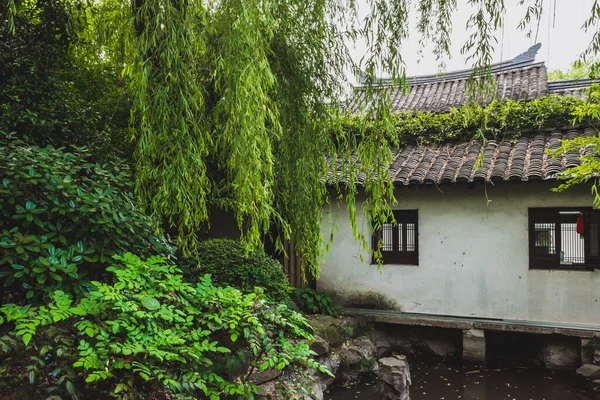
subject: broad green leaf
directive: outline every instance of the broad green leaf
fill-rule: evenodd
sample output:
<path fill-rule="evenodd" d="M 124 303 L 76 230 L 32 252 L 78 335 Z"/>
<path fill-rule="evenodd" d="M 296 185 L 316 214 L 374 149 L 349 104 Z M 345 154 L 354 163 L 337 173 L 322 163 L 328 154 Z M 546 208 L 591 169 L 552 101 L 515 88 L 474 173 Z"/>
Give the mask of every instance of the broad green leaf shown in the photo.
<path fill-rule="evenodd" d="M 156 299 L 155 298 L 150 296 L 145 296 L 147 297 L 142 298 L 141 302 L 143 306 L 147 309 L 152 311 L 156 310 L 161 307 L 160 306 L 160 302 Z"/>
<path fill-rule="evenodd" d="M 29 333 L 27 333 L 23 335 L 22 340 L 25 345 L 28 345 L 32 338 L 32 335 Z"/>

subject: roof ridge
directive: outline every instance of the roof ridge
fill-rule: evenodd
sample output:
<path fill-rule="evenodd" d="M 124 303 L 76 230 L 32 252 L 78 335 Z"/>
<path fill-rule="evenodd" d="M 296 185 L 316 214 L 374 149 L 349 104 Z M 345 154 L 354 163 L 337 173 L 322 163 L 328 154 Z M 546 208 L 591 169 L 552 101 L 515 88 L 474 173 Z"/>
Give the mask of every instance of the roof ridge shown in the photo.
<path fill-rule="evenodd" d="M 490 72 L 494 74 L 506 70 L 510 71 L 510 70 L 522 67 L 528 67 L 534 65 L 543 65 L 543 62 L 539 62 L 534 64 L 537 53 L 541 47 L 541 43 L 536 43 L 524 52 L 514 57 L 513 59 L 492 64 L 490 64 L 487 68 L 483 68 L 485 74 L 485 69 L 489 68 Z M 432 79 L 436 80 L 440 74 L 426 74 L 428 75 L 414 76 L 406 78 L 406 81 L 423 79 L 426 80 Z M 459 75 L 461 76 L 467 73 L 470 76 L 476 68 L 467 68 L 469 69 L 464 69 L 447 72 L 446 75 Z M 392 80 L 388 78 L 376 78 L 376 81 L 381 84 L 393 84 Z M 361 71 L 359 78 L 360 83 L 364 84 L 366 80 L 366 74 Z M 415 82 L 415 84 L 420 84 L 419 82 Z"/>
<path fill-rule="evenodd" d="M 442 72 L 434 74 L 418 75 L 404 78 L 409 86 L 413 86 L 437 83 L 459 80 L 471 77 L 474 69 L 470 68 L 471 69 L 465 69 L 446 72 Z M 494 64 L 490 65 L 490 73 L 493 75 L 499 75 L 517 71 L 526 70 L 543 67 L 545 68 L 545 63 L 541 61 L 536 63 L 529 62 L 513 64 L 508 62 L 501 64 Z M 391 78 L 381 78 L 376 81 L 377 86 L 396 86 Z M 360 89 L 366 86 L 364 79 L 361 79 L 359 85 L 353 86 L 354 89 Z M 481 77 L 481 74 L 475 77 Z"/>

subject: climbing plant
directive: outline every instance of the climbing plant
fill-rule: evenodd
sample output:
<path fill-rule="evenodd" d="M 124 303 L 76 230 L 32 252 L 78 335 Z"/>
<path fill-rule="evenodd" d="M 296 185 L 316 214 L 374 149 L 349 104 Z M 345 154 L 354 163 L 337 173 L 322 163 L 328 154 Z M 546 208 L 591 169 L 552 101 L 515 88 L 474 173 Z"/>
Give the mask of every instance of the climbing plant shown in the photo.
<path fill-rule="evenodd" d="M 595 105 L 600 99 L 593 97 L 588 101 L 572 97 L 564 97 L 556 95 L 549 95 L 530 101 L 495 100 L 485 107 L 477 104 L 467 104 L 459 108 L 453 108 L 446 112 L 439 113 L 418 111 L 400 112 L 391 116 L 393 134 L 399 137 L 401 144 L 412 143 L 419 143 L 423 144 L 462 140 L 470 140 L 474 138 L 483 138 L 492 139 L 507 133 L 516 138 L 521 134 L 542 129 L 560 128 L 572 125 L 574 121 L 574 112 L 578 112 L 586 104 Z M 367 134 L 375 134 L 373 124 L 367 117 L 348 115 L 343 121 L 344 131 L 350 134 L 354 134 L 360 139 L 360 130 L 364 129 Z M 595 118 L 593 115 L 586 116 L 580 115 L 577 122 L 582 123 Z"/>
<path fill-rule="evenodd" d="M 594 84 L 588 91 L 588 98 L 584 103 L 580 104 L 574 109 L 573 113 L 575 121 L 593 121 L 590 125 L 598 131 L 599 135 L 580 137 L 563 141 L 560 147 L 550 152 L 551 155 L 558 156 L 564 152 L 575 151 L 579 151 L 588 148 L 592 150 L 581 156 L 582 162 L 577 166 L 568 168 L 557 176 L 564 181 L 554 190 L 560 192 L 578 184 L 591 182 L 591 191 L 594 196 L 594 204 L 596 207 L 600 206 L 600 188 L 598 178 L 598 174 L 600 171 L 600 132 L 597 121 L 600 119 L 600 85 Z"/>

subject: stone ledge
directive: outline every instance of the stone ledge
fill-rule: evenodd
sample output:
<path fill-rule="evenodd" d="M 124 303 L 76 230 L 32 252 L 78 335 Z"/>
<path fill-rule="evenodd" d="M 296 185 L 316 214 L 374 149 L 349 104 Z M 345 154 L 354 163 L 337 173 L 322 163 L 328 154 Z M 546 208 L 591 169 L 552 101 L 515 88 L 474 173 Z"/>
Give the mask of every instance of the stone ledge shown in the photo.
<path fill-rule="evenodd" d="M 425 326 L 466 330 L 473 329 L 540 334 L 554 334 L 585 338 L 589 338 L 600 337 L 600 327 L 583 327 L 549 323 L 524 321 L 489 320 L 459 317 L 442 316 L 438 316 L 427 314 L 413 314 L 390 311 L 386 311 L 357 309 L 345 309 L 344 312 L 349 315 L 358 315 L 368 317 L 371 321 L 376 322 L 402 325 Z"/>

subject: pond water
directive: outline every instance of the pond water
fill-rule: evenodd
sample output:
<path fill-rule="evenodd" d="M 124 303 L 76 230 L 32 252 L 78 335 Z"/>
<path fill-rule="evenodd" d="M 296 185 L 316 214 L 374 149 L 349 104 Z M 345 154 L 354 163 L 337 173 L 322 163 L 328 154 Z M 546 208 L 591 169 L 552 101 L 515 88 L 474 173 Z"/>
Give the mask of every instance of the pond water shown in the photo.
<path fill-rule="evenodd" d="M 573 373 L 548 371 L 536 369 L 524 368 L 471 369 L 447 364 L 418 361 L 414 361 L 409 364 L 413 382 L 410 391 L 410 400 L 572 400 L 593 400 L 600 399 L 595 393 L 588 389 L 587 382 Z M 338 387 L 325 394 L 325 400 L 378 400 L 377 387 L 375 379 L 365 379 L 356 386 L 349 388 Z"/>

